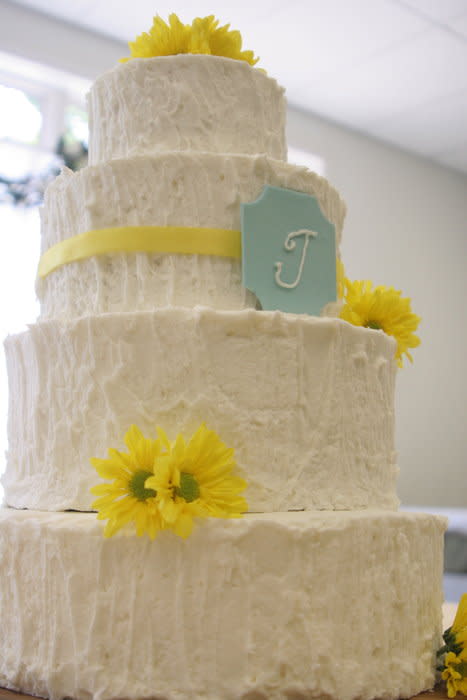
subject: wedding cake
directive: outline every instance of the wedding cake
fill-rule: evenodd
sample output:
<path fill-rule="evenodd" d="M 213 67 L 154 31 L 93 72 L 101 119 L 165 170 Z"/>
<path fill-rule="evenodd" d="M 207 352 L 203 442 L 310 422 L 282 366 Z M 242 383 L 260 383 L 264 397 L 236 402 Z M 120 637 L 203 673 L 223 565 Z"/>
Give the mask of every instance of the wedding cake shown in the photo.
<path fill-rule="evenodd" d="M 242 230 L 242 206 L 260 201 L 264 189 L 304 194 L 332 227 L 337 260 L 346 206 L 324 178 L 285 161 L 285 98 L 275 80 L 243 58 L 189 52 L 131 59 L 98 78 L 89 95 L 90 137 L 88 167 L 76 173 L 65 170 L 48 189 L 42 213 L 42 255 L 37 289 L 42 308 L 39 320 L 24 333 L 8 338 L 5 343 L 10 387 L 5 505 L 0 512 L 0 686 L 54 699 L 158 698 L 168 700 L 283 700 L 330 697 L 341 700 L 408 697 L 433 686 L 441 630 L 443 521 L 435 516 L 398 512 L 394 439 L 395 339 L 376 327 L 360 327 L 338 317 L 297 313 L 270 307 L 243 283 L 241 254 L 229 254 L 232 235 Z M 129 512 L 117 514 L 120 501 L 111 499 L 95 470 L 109 480 L 131 467 L 136 533 Z M 96 516 L 96 493 L 107 499 L 111 538 Z M 232 497 L 208 470 L 215 461 L 223 474 L 232 469 Z M 217 482 L 216 498 L 203 504 L 205 479 Z M 178 474 L 166 489 L 160 473 Z M 134 471 L 138 454 L 144 471 Z"/>

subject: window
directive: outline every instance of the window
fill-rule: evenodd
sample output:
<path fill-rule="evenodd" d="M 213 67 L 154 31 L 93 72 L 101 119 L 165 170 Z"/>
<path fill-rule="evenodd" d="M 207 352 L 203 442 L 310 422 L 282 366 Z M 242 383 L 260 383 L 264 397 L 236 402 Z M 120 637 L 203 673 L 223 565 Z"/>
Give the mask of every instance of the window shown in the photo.
<path fill-rule="evenodd" d="M 33 66 L 34 80 L 14 72 L 8 74 L 0 73 L 0 293 L 2 301 L 0 320 L 0 338 L 24 330 L 26 324 L 35 322 L 39 311 L 34 290 L 37 265 L 40 253 L 40 225 L 38 208 L 46 186 L 58 173 L 63 163 L 76 169 L 86 163 L 88 134 L 82 81 L 78 82 L 79 90 L 69 90 L 69 80 L 62 80 L 59 74 L 45 75 L 43 68 Z M 6 437 L 8 390 L 5 363 L 2 357 L 0 365 L 0 475 L 4 469 L 4 457 L 7 447 Z M 0 501 L 4 492 L 0 486 Z"/>
<path fill-rule="evenodd" d="M 0 113 L 0 140 L 13 141 L 28 144 L 38 144 L 40 135 L 42 123 L 42 117 L 39 101 L 22 90 L 4 85 L 0 85 L 0 103 L 2 106 Z"/>

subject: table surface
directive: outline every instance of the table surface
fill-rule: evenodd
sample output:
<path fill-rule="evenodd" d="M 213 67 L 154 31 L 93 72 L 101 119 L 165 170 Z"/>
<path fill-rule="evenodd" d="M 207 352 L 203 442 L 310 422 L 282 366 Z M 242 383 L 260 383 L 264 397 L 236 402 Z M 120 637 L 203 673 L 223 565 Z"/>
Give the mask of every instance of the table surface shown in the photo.
<path fill-rule="evenodd" d="M 429 691 L 422 693 L 417 696 L 417 700 L 419 699 L 426 698 L 430 700 L 447 700 L 447 694 L 444 685 L 438 685 L 433 691 Z M 0 700 L 30 700 L 31 696 L 18 693 L 4 689 L 0 688 Z"/>

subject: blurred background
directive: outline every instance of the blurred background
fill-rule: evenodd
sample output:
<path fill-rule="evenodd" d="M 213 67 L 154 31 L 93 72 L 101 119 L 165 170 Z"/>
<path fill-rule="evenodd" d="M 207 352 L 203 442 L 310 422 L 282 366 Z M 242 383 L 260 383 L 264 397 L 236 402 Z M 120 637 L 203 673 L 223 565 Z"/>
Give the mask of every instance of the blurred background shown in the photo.
<path fill-rule="evenodd" d="M 33 287 L 39 252 L 39 207 L 44 188 L 65 163 L 74 170 L 86 165 L 87 141 L 86 93 L 92 80 L 128 53 L 126 42 L 151 26 L 155 11 L 165 20 L 174 11 L 187 23 L 195 16 L 214 15 L 242 32 L 244 47 L 261 56 L 259 65 L 287 89 L 289 161 L 306 165 L 328 178 L 344 197 L 348 207 L 341 254 L 349 277 L 397 287 L 412 299 L 413 310 L 423 318 L 419 333 L 423 344 L 414 351 L 414 365 L 406 364 L 397 376 L 397 446 L 400 467 L 399 494 L 403 507 L 447 513 L 451 521 L 446 543 L 446 598 L 455 600 L 467 587 L 467 483 L 466 368 L 467 329 L 465 306 L 467 295 L 467 0 L 277 0 L 193 1 L 109 0 L 0 0 L 0 289 L 1 293 L 0 336 L 19 331 L 38 316 Z M 7 385 L 3 361 L 0 376 L 0 448 L 2 457 L 6 448 Z"/>

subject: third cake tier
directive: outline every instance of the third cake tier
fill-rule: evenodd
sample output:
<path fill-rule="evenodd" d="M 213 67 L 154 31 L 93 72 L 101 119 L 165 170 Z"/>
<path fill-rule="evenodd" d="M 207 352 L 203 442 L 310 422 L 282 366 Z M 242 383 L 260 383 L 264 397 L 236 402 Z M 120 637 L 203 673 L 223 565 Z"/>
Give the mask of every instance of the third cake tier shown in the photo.
<path fill-rule="evenodd" d="M 71 322 L 51 321 L 38 323 L 22 334 L 9 338 L 6 344 L 10 385 L 8 468 L 3 480 L 8 505 L 44 509 L 89 509 L 92 499 L 89 489 L 97 480 L 89 458 L 106 457 L 108 448 L 122 448 L 125 432 L 134 423 L 150 436 L 159 424 L 172 438 L 181 431 L 188 436 L 203 422 L 233 449 L 249 486 L 246 495 L 250 511 L 277 511 L 295 509 L 330 509 L 395 508 L 398 502 L 395 493 L 394 411 L 395 341 L 379 331 L 356 327 L 341 320 L 253 310 L 223 312 L 200 308 L 112 314 L 90 317 Z"/>

